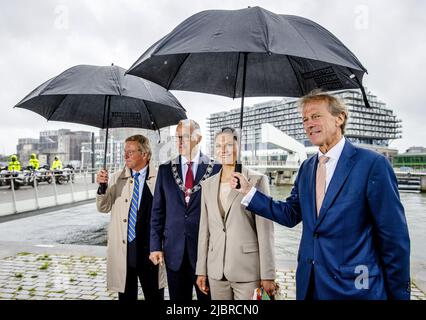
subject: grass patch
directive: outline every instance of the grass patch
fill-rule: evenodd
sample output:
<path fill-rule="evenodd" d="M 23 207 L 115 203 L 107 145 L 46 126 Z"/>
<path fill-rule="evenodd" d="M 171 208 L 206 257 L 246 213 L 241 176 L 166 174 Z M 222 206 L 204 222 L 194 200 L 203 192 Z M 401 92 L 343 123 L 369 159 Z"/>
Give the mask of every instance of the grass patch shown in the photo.
<path fill-rule="evenodd" d="M 54 293 L 61 294 L 65 293 L 65 290 L 59 290 L 57 291 L 53 291 L 50 293 Z"/>
<path fill-rule="evenodd" d="M 37 278 L 38 278 L 38 275 L 32 275 L 31 277 L 32 279 Z"/>
<path fill-rule="evenodd" d="M 28 252 L 20 252 L 16 254 L 19 256 L 26 256 L 32 254 Z"/>
<path fill-rule="evenodd" d="M 19 286 L 17 289 L 17 291 L 21 291 L 23 289 L 22 286 Z"/>
<path fill-rule="evenodd" d="M 15 279 L 16 278 L 20 278 L 19 279 L 23 278 L 23 274 L 22 273 L 18 273 L 18 272 L 14 274 Z"/>
<path fill-rule="evenodd" d="M 75 282 L 78 281 L 74 278 L 71 278 L 70 277 L 69 282 L 73 283 L 71 282 Z"/>
<path fill-rule="evenodd" d="M 35 296 L 35 288 L 32 288 L 28 290 L 29 292 L 29 296 L 31 297 Z"/>
<path fill-rule="evenodd" d="M 95 271 L 89 271 L 87 274 L 92 277 L 95 277 L 99 274 Z"/>
<path fill-rule="evenodd" d="M 49 262 L 44 262 L 39 268 L 39 270 L 45 270 L 49 268 L 50 264 Z"/>
<path fill-rule="evenodd" d="M 35 260 L 40 261 L 50 261 L 52 260 L 48 254 L 43 255 L 36 258 L 38 259 Z"/>

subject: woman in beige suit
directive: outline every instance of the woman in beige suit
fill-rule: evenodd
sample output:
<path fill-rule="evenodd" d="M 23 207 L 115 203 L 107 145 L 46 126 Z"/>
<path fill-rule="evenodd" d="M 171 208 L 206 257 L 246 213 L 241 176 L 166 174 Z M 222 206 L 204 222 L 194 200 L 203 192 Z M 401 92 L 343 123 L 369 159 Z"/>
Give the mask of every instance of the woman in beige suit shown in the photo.
<path fill-rule="evenodd" d="M 230 183 L 235 166 L 238 150 L 238 136 L 233 128 L 224 128 L 215 136 L 215 155 L 222 165 L 221 171 L 203 182 L 202 187 L 201 213 L 198 243 L 198 254 L 196 270 L 198 286 L 202 292 L 207 293 L 210 289 L 212 300 L 249 300 L 257 287 L 262 286 L 272 296 L 275 292 L 275 281 L 274 234 L 272 222 L 248 211 L 241 205 L 242 195 L 230 187 Z M 242 172 L 256 187 L 268 194 L 269 190 L 267 177 L 261 174 L 243 167 Z"/>

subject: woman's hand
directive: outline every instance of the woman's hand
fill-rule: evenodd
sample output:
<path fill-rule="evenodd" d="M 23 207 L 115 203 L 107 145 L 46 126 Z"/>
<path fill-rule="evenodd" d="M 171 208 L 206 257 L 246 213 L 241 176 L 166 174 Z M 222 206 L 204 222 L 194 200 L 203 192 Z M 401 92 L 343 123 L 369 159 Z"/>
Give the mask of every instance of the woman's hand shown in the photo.
<path fill-rule="evenodd" d="M 268 294 L 270 296 L 274 296 L 276 293 L 276 284 L 274 280 L 261 280 L 261 282 L 260 284 Z"/>
<path fill-rule="evenodd" d="M 207 295 L 209 291 L 209 288 L 207 284 L 207 276 L 199 275 L 197 278 L 197 279 L 196 283 L 201 292 Z"/>

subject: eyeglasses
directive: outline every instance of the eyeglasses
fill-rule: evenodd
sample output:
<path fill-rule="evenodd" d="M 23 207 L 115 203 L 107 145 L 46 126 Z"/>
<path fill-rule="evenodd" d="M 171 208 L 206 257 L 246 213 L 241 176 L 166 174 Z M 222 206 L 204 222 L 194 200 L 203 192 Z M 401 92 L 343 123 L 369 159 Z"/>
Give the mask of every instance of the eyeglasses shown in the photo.
<path fill-rule="evenodd" d="M 189 135 L 177 135 L 176 138 L 178 140 L 190 140 L 191 138 L 191 136 Z"/>
<path fill-rule="evenodd" d="M 125 156 L 129 156 L 131 157 L 138 152 L 141 152 L 141 150 L 127 150 L 127 151 L 125 150 L 124 152 Z"/>

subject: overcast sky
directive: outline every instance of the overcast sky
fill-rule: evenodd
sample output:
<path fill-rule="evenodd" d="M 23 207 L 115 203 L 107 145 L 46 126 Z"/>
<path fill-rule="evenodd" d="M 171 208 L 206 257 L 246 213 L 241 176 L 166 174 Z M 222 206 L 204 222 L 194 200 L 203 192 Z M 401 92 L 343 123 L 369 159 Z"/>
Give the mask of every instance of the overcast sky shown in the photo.
<path fill-rule="evenodd" d="M 39 115 L 23 109 L 13 109 L 14 105 L 41 83 L 70 67 L 79 64 L 109 65 L 113 63 L 127 69 L 153 43 L 169 32 L 183 20 L 200 11 L 210 9 L 238 9 L 257 5 L 276 13 L 300 15 L 318 23 L 330 31 L 352 50 L 369 72 L 364 79 L 364 84 L 393 110 L 403 122 L 403 139 L 392 142 L 391 146 L 403 151 L 410 146 L 417 145 L 426 146 L 425 74 L 426 70 L 426 1 L 418 0 L 365 1 L 317 0 L 276 0 L 266 1 L 182 0 L 178 1 L 152 0 L 102 0 L 42 1 L 19 0 L 0 2 L 0 154 L 16 153 L 17 138 L 30 137 L 37 138 L 42 130 L 69 128 L 75 130 L 98 130 L 92 127 L 56 122 L 48 122 Z M 187 110 L 188 117 L 195 119 L 205 128 L 206 114 L 238 107 L 241 101 L 212 95 L 172 91 Z M 268 98 L 246 98 L 246 105 L 268 100 Z"/>

